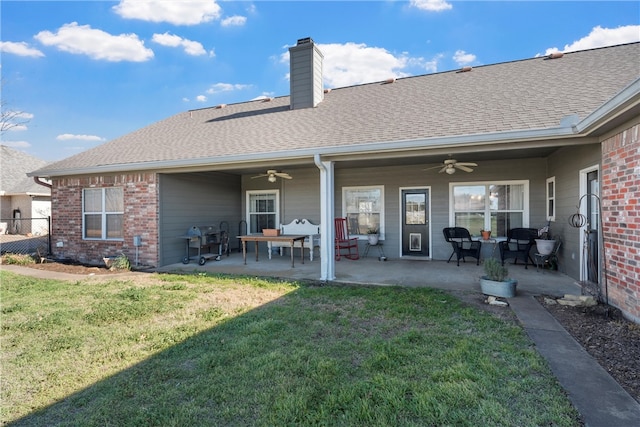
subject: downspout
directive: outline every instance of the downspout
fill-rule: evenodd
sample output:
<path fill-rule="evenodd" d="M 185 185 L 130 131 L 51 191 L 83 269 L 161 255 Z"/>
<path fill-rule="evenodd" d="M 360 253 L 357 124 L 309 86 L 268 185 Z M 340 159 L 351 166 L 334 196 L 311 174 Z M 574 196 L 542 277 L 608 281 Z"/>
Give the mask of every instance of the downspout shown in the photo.
<path fill-rule="evenodd" d="M 35 183 L 49 188 L 50 189 L 52 189 L 52 184 L 47 183 L 43 181 L 41 181 L 41 177 L 35 176 L 33 176 L 33 179 Z"/>
<path fill-rule="evenodd" d="M 334 216 L 334 185 L 333 162 L 327 161 L 323 162 L 319 154 L 314 154 L 314 161 L 320 172 L 320 201 L 321 205 L 320 220 L 320 231 L 321 235 L 320 248 L 321 272 L 320 280 L 325 281 L 330 281 L 335 280 L 335 253 L 333 229 Z"/>

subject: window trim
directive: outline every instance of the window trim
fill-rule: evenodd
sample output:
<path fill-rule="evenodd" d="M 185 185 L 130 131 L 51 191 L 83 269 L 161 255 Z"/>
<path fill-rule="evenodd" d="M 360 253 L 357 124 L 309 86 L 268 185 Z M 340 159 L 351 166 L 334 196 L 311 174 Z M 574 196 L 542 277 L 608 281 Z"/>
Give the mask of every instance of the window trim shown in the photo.
<path fill-rule="evenodd" d="M 557 196 L 556 177 L 554 176 L 546 179 L 545 191 L 546 197 L 546 209 L 545 214 L 547 221 L 551 221 L 555 222 L 556 213 L 557 205 L 556 194 Z M 549 194 L 549 185 L 552 184 L 553 190 L 553 194 L 551 197 Z M 551 215 L 549 215 L 550 209 L 550 201 L 552 201 L 552 210 Z"/>
<path fill-rule="evenodd" d="M 346 202 L 347 199 L 346 194 L 347 191 L 360 190 L 380 190 L 380 203 L 381 209 L 379 213 L 380 215 L 380 224 L 378 232 L 380 240 L 384 240 L 385 232 L 385 196 L 384 185 L 368 185 L 364 186 L 348 186 L 342 187 L 342 217 L 346 217 L 348 213 L 347 211 Z M 368 235 L 354 233 L 349 230 L 351 237 L 357 237 L 361 240 L 366 240 Z"/>
<path fill-rule="evenodd" d="M 124 241 L 125 228 L 124 223 L 124 202 L 125 194 L 124 187 L 116 186 L 111 187 L 90 187 L 82 189 L 82 240 L 99 241 Z M 108 190 L 117 188 L 121 189 L 122 193 L 122 201 L 123 211 L 106 211 L 106 192 Z M 101 205 L 102 209 L 101 212 L 85 212 L 85 193 L 88 190 L 94 191 L 101 190 Z M 122 237 L 113 238 L 109 238 L 107 234 L 107 215 L 122 215 Z M 86 219 L 87 215 L 99 215 L 101 216 L 101 237 L 87 237 L 86 232 Z"/>
<path fill-rule="evenodd" d="M 454 188 L 461 186 L 484 186 L 488 189 L 489 185 L 523 185 L 524 191 L 523 210 L 522 208 L 523 218 L 523 227 L 529 227 L 530 217 L 530 197 L 529 180 L 502 180 L 492 181 L 478 181 L 456 182 L 449 182 L 449 223 L 451 227 L 455 226 Z M 491 219 L 490 198 L 485 198 L 484 221 L 485 219 L 484 229 L 489 230 L 491 229 Z M 494 236 L 492 233 L 492 237 L 502 237 L 500 236 Z M 474 231 L 470 230 L 472 236 Z"/>
<path fill-rule="evenodd" d="M 275 201 L 274 205 L 275 209 L 275 227 L 278 229 L 281 223 L 280 218 L 280 189 L 265 189 L 263 190 L 247 190 L 246 193 L 245 212 L 245 216 L 247 223 L 247 229 L 245 230 L 246 234 L 250 234 L 251 226 L 251 196 L 254 195 L 267 194 L 271 194 L 275 195 Z"/>

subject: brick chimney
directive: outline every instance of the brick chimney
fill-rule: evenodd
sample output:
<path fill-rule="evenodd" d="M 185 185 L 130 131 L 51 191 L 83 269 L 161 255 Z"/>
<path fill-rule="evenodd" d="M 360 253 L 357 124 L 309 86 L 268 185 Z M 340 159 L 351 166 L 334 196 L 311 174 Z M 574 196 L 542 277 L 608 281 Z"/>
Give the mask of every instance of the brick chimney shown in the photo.
<path fill-rule="evenodd" d="M 297 45 L 289 49 L 290 55 L 290 108 L 293 109 L 315 107 L 322 101 L 324 96 L 323 83 L 323 56 L 310 37 L 297 40 Z"/>

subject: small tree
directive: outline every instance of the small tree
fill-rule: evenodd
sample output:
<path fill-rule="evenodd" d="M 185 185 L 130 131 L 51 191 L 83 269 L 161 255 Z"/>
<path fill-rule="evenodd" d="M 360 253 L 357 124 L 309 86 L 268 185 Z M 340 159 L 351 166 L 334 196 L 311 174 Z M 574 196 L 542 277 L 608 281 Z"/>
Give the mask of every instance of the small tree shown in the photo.
<path fill-rule="evenodd" d="M 0 92 L 0 136 L 10 129 L 22 126 L 29 122 L 31 115 L 22 111 L 10 109 L 8 103 Z M 1 83 L 2 91 L 4 91 L 5 81 L 4 78 Z"/>

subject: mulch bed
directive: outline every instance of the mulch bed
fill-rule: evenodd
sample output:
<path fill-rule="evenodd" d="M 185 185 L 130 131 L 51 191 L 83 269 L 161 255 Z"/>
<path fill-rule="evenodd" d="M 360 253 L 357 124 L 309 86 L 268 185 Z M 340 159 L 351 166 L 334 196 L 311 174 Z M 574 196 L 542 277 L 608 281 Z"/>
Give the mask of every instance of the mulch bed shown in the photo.
<path fill-rule="evenodd" d="M 573 307 L 546 303 L 542 297 L 538 300 L 574 338 L 634 399 L 640 403 L 640 326 L 624 318 L 619 309 L 601 304 L 590 307 Z"/>

